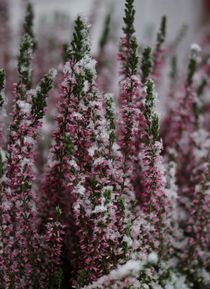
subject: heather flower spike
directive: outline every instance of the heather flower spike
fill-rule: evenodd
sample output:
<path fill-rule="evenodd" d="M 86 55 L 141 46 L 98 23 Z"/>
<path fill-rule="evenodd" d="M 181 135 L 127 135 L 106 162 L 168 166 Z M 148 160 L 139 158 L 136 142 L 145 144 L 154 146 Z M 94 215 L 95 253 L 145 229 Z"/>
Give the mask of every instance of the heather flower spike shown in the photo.
<path fill-rule="evenodd" d="M 103 50 L 105 46 L 108 41 L 110 32 L 111 14 L 111 13 L 108 13 L 106 16 L 104 26 L 104 30 L 103 30 L 101 38 L 99 43 L 100 47 L 100 50 Z"/>
<path fill-rule="evenodd" d="M 19 82 L 20 98 L 23 99 L 25 98 L 25 92 L 26 90 L 31 88 L 32 82 L 32 61 L 33 45 L 33 40 L 29 34 L 24 34 L 22 38 L 20 46 L 20 50 L 18 58 L 18 64 Z"/>
<path fill-rule="evenodd" d="M 187 87 L 189 87 L 191 86 L 193 82 L 193 78 L 195 73 L 197 69 L 198 63 L 198 58 L 200 50 L 200 47 L 196 44 L 195 44 L 191 46 L 191 51 L 188 67 L 187 83 Z"/>
<path fill-rule="evenodd" d="M 85 55 L 87 53 L 90 51 L 89 43 L 88 43 L 85 35 L 83 34 L 87 33 L 87 28 L 82 20 L 80 16 L 75 20 L 74 32 L 73 35 L 73 39 L 71 43 L 71 46 L 67 49 L 66 50 L 65 54 L 66 54 L 65 58 L 68 59 L 73 59 L 76 61 L 78 61 L 82 59 Z"/>
<path fill-rule="evenodd" d="M 128 34 L 128 38 L 135 33 L 134 23 L 135 17 L 134 0 L 126 0 L 125 3 L 125 16 L 123 17 L 124 23 L 123 31 L 127 36 Z"/>
<path fill-rule="evenodd" d="M 153 143 L 154 142 L 157 141 L 158 136 L 159 132 L 159 120 L 157 115 L 154 111 L 154 99 L 155 101 L 154 94 L 154 85 L 152 80 L 148 80 L 146 86 L 146 91 L 145 108 L 144 115 L 147 122 L 147 127 L 146 129 L 147 133 L 146 138 L 146 142 L 150 142 L 151 139 Z"/>
<path fill-rule="evenodd" d="M 0 69 L 0 108 L 1 110 L 3 106 L 5 101 L 4 98 L 5 81 L 5 73 L 3 69 Z"/>
<path fill-rule="evenodd" d="M 34 116 L 34 121 L 40 119 L 44 116 L 44 110 L 47 104 L 46 103 L 46 99 L 49 92 L 53 87 L 56 75 L 56 71 L 55 69 L 51 69 L 44 77 L 40 82 L 39 86 L 37 88 L 35 93 L 32 97 L 32 105 L 31 110 L 33 118 Z"/>
<path fill-rule="evenodd" d="M 152 75 L 156 78 L 158 78 L 160 75 L 160 69 L 163 63 L 163 46 L 165 39 L 166 36 L 167 20 L 166 16 L 163 16 L 161 20 L 159 32 L 157 34 L 156 46 L 155 50 L 153 54 L 153 64 Z"/>
<path fill-rule="evenodd" d="M 89 32 L 94 31 L 97 19 L 96 9 L 103 1 L 97 0 L 90 20 L 93 25 L 92 30 L 80 16 L 76 18 L 71 43 L 64 44 L 64 29 L 66 25 L 64 17 L 57 18 L 51 30 L 53 35 L 42 25 L 41 33 L 37 31 L 39 41 L 32 67 L 32 58 L 35 47 L 33 27 L 34 14 L 32 4 L 27 1 L 23 32 L 18 59 L 18 80 L 11 90 L 10 83 L 17 73 L 13 71 L 12 58 L 5 50 L 9 51 L 8 16 L 8 1 L 2 0 L 0 5 L 4 13 L 0 13 L 0 34 L 1 38 L 0 57 L 1 62 L 0 77 L 0 289 L 64 289 L 68 288 L 87 289 L 144 289 L 148 288 L 163 289 L 199 289 L 210 288 L 209 254 L 210 204 L 210 126 L 209 77 L 210 73 L 209 52 L 209 33 L 205 34 L 201 47 L 196 44 L 192 45 L 189 59 L 181 74 L 178 70 L 179 54 L 177 47 L 183 35 L 182 30 L 170 45 L 166 44 L 168 54 L 164 55 L 164 45 L 166 34 L 166 16 L 162 18 L 155 46 L 146 46 L 140 51 L 135 33 L 135 0 L 125 0 L 125 16 L 117 61 L 121 66 L 118 91 L 115 84 L 116 54 L 114 29 L 111 29 L 111 12 L 106 15 L 95 61 L 91 49 Z M 161 92 L 162 96 L 159 105 L 161 117 L 156 112 L 156 96 Z M 161 72 L 162 68 L 165 76 L 163 86 Z M 172 62 L 164 61 L 167 57 Z"/>
<path fill-rule="evenodd" d="M 149 76 L 152 70 L 152 62 L 151 51 L 152 51 L 150 47 L 146 47 L 143 52 L 142 54 L 141 67 L 142 79 L 142 83 L 145 84 L 148 79 Z"/>
<path fill-rule="evenodd" d="M 28 4 L 27 2 L 26 11 L 25 18 L 24 22 L 23 27 L 24 34 L 28 34 L 30 36 L 34 43 L 34 45 L 33 49 L 35 49 L 36 45 L 34 38 L 35 38 L 34 35 L 33 27 L 34 17 L 33 5 L 29 2 Z"/>

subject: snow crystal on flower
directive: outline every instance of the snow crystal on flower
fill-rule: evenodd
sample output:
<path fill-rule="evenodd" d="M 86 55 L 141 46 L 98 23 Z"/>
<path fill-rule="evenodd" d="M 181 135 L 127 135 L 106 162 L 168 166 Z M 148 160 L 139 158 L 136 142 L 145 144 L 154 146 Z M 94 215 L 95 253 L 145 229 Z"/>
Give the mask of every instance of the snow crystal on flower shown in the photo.
<path fill-rule="evenodd" d="M 92 57 L 91 56 L 87 54 L 88 55 L 86 55 L 78 62 L 78 66 L 85 70 L 89 70 L 90 73 L 94 76 L 96 72 L 95 68 L 96 64 L 96 60 L 92 59 Z"/>
<path fill-rule="evenodd" d="M 152 264 L 156 264 L 158 261 L 158 257 L 156 253 L 154 252 L 153 252 L 149 254 L 148 257 L 148 262 Z"/>
<path fill-rule="evenodd" d="M 68 62 L 64 65 L 63 70 L 63 72 L 64 74 L 71 73 L 71 71 L 70 62 Z"/>
<path fill-rule="evenodd" d="M 19 100 L 18 99 L 17 104 L 23 113 L 27 114 L 31 112 L 31 104 L 28 103 L 22 100 Z"/>
<path fill-rule="evenodd" d="M 84 186 L 83 186 L 80 184 L 79 183 L 76 187 L 76 192 L 81 195 L 84 195 L 85 191 L 86 191 Z"/>
<path fill-rule="evenodd" d="M 78 112 L 74 112 L 72 116 L 76 118 L 77 120 L 81 120 L 83 118 L 82 114 Z"/>
<path fill-rule="evenodd" d="M 93 146 L 88 149 L 88 152 L 91 157 L 93 157 L 97 148 L 94 144 Z"/>
<path fill-rule="evenodd" d="M 69 165 L 76 169 L 78 169 L 78 166 L 75 160 L 70 160 L 69 163 Z"/>
<path fill-rule="evenodd" d="M 143 267 L 141 262 L 139 261 L 133 260 L 129 260 L 127 263 L 121 266 L 120 266 L 115 270 L 111 271 L 110 275 L 111 279 L 115 279 L 115 280 L 124 278 L 125 277 L 131 275 L 135 276 L 141 271 Z"/>
<path fill-rule="evenodd" d="M 95 207 L 92 213 L 102 213 L 107 211 L 107 207 L 102 204 L 103 205 L 99 205 Z"/>
<path fill-rule="evenodd" d="M 201 48 L 197 43 L 193 43 L 191 46 L 191 50 L 198 51 L 196 52 L 201 52 Z"/>

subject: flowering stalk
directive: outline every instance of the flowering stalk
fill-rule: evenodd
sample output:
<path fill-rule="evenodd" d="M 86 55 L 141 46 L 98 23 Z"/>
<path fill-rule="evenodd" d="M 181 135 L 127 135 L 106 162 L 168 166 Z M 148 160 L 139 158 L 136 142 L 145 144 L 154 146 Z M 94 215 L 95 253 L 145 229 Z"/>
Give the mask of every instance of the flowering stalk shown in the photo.
<path fill-rule="evenodd" d="M 5 124 L 6 114 L 5 105 L 6 107 L 5 98 L 5 71 L 2 69 L 0 69 L 0 141 L 1 149 L 5 143 Z"/>
<path fill-rule="evenodd" d="M 141 67 L 141 80 L 143 85 L 145 85 L 152 70 L 152 62 L 151 53 L 151 49 L 150 47 L 146 47 L 143 52 L 142 54 Z"/>
<path fill-rule="evenodd" d="M 162 47 L 165 40 L 166 34 L 167 19 L 166 16 L 163 16 L 161 20 L 160 29 L 157 35 L 157 39 L 156 46 L 153 56 L 153 65 L 152 76 L 155 78 L 159 78 L 160 76 L 160 69 L 162 65 L 163 61 L 163 54 L 164 50 L 163 47 Z"/>
<path fill-rule="evenodd" d="M 111 23 L 112 17 L 111 13 L 108 13 L 105 18 L 104 29 L 102 33 L 101 38 L 99 42 L 99 51 L 97 57 L 97 63 L 96 67 L 97 75 L 97 87 L 102 91 L 106 93 L 109 93 L 114 90 L 114 86 L 115 84 L 114 82 L 116 78 L 116 61 L 113 60 L 116 53 L 116 50 L 114 41 L 111 29 Z"/>
<path fill-rule="evenodd" d="M 34 44 L 33 45 L 33 49 L 35 49 L 36 45 L 34 38 L 35 38 L 34 35 L 33 27 L 34 17 L 34 13 L 32 4 L 29 1 L 26 7 L 26 10 L 25 17 L 23 25 L 23 34 L 28 34 L 31 38 L 32 39 Z"/>
<path fill-rule="evenodd" d="M 40 87 L 34 92 L 28 90 L 31 84 L 31 64 L 32 42 L 30 36 L 25 34 L 20 46 L 20 53 L 18 61 L 19 81 L 14 92 L 16 97 L 11 115 L 10 132 L 8 138 L 6 167 L 4 176 L 1 208 L 2 210 L 2 219 L 1 234 L 3 246 L 3 254 L 1 257 L 1 262 L 3 266 L 2 282 L 6 288 L 14 288 L 19 285 L 22 288 L 31 288 L 35 283 L 38 258 L 37 255 L 37 248 L 39 245 L 38 235 L 34 224 L 35 216 L 33 211 L 34 201 L 34 197 L 31 190 L 34 179 L 33 173 L 34 161 L 33 155 L 34 141 L 37 135 L 37 130 L 41 125 L 40 119 L 43 115 L 43 109 L 46 104 L 43 100 L 48 92 L 52 87 L 52 80 L 49 86 L 49 80 L 55 76 L 51 72 L 43 80 Z M 33 111 L 37 111 L 35 116 L 31 111 L 31 96 L 33 100 Z"/>
<path fill-rule="evenodd" d="M 143 196 L 142 200 L 143 208 L 149 219 L 149 223 L 153 225 L 154 227 L 152 234 L 152 240 L 148 240 L 148 242 L 151 246 L 152 250 L 158 249 L 160 256 L 164 253 L 164 236 L 166 228 L 166 222 L 168 206 L 168 202 L 166 192 L 165 173 L 163 167 L 163 161 L 161 156 L 162 144 L 158 142 L 159 128 L 159 120 L 157 115 L 154 111 L 154 88 L 152 80 L 148 80 L 146 85 L 147 89 L 146 92 L 145 109 L 144 113 L 147 125 L 146 128 L 145 143 L 142 154 L 142 165 L 143 169 L 142 173 L 143 183 Z"/>
<path fill-rule="evenodd" d="M 140 91 L 140 82 L 138 72 L 138 60 L 137 49 L 138 47 L 136 39 L 134 35 L 135 30 L 133 25 L 135 12 L 134 7 L 134 1 L 127 0 L 125 5 L 124 30 L 125 36 L 121 40 L 119 57 L 122 68 L 122 79 L 120 82 L 120 110 L 119 123 L 118 142 L 124 158 L 122 172 L 124 180 L 124 185 L 132 180 L 134 182 L 138 173 L 136 170 L 136 166 L 138 155 L 138 150 L 136 146 L 137 139 L 141 139 L 142 135 L 141 126 L 143 126 L 142 114 L 142 101 Z M 126 178 L 129 177 L 130 179 L 127 183 Z M 128 189 L 132 191 L 132 187 Z"/>

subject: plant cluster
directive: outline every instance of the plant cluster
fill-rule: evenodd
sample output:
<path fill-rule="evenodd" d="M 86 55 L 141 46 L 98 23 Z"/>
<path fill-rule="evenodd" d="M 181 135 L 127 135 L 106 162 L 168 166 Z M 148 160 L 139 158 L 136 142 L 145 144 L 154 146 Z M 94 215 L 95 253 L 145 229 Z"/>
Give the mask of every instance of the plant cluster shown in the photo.
<path fill-rule="evenodd" d="M 12 70 L 7 61 L 0 71 L 0 289 L 165 289 L 207 289 L 210 285 L 210 136 L 209 116 L 210 104 L 208 98 L 210 65 L 207 41 L 202 52 L 198 44 L 192 44 L 184 73 L 179 75 L 176 52 L 168 49 L 165 43 L 167 19 L 163 16 L 154 47 L 145 46 L 140 49 L 135 33 L 135 15 L 134 0 L 125 0 L 125 12 L 123 29 L 117 60 L 120 65 L 118 91 L 113 92 L 115 54 L 113 52 L 113 38 L 111 34 L 112 15 L 107 14 L 97 57 L 91 54 L 90 28 L 80 15 L 75 19 L 72 39 L 68 44 L 53 34 L 55 43 L 48 46 L 37 41 L 33 28 L 33 7 L 29 2 L 27 6 L 17 61 L 17 72 Z M 164 93 L 167 100 L 164 117 L 160 118 L 156 107 L 163 69 L 168 65 L 168 58 L 171 62 L 168 86 Z M 50 57 L 54 51 L 61 56 L 53 61 Z M 49 66 L 57 66 L 44 75 L 42 70 L 47 70 Z M 2 19 L 2 25 L 7 29 L 8 19 Z M 7 10 L 7 1 L 2 1 L 3 8 Z M 0 53 L 6 50 L 4 42 Z M 12 85 L 11 79 L 17 79 Z M 92 12 L 93 25 L 95 18 Z"/>

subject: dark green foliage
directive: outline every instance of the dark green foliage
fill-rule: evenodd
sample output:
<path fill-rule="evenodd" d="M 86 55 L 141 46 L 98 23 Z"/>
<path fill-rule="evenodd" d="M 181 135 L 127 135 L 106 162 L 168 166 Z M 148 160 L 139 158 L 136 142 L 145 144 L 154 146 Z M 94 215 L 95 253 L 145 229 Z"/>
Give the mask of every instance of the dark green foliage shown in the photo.
<path fill-rule="evenodd" d="M 194 75 L 197 69 L 198 61 L 198 51 L 195 49 L 193 49 L 192 48 L 191 53 L 188 66 L 187 83 L 187 85 L 188 87 L 192 85 Z"/>
<path fill-rule="evenodd" d="M 25 89 L 30 89 L 32 84 L 32 76 L 31 65 L 32 57 L 33 45 L 33 41 L 30 35 L 28 34 L 24 34 L 20 45 L 20 49 L 18 59 L 18 66 L 19 80 L 19 84 L 23 85 L 27 88 Z"/>
<path fill-rule="evenodd" d="M 119 209 L 123 212 L 125 209 L 125 201 L 123 197 L 120 197 L 118 201 Z"/>
<path fill-rule="evenodd" d="M 111 13 L 110 15 L 110 13 L 108 14 L 107 15 L 105 19 L 104 28 L 101 39 L 100 40 L 100 48 L 102 51 L 105 46 L 108 40 L 110 31 Z"/>
<path fill-rule="evenodd" d="M 164 42 L 165 41 L 166 33 L 167 22 L 167 18 L 168 17 L 164 16 L 161 18 L 161 22 L 159 31 L 157 35 L 157 49 L 159 50 Z"/>
<path fill-rule="evenodd" d="M 3 106 L 4 102 L 4 97 L 3 97 L 2 93 L 5 87 L 5 71 L 2 69 L 0 69 L 0 108 Z"/>
<path fill-rule="evenodd" d="M 151 118 L 154 106 L 154 97 L 153 86 L 153 82 L 152 80 L 148 80 L 146 86 L 147 87 L 146 92 L 145 109 L 145 110 L 144 114 L 146 119 L 149 121 Z"/>
<path fill-rule="evenodd" d="M 123 63 L 124 68 L 124 72 L 127 77 L 128 77 L 137 72 L 138 62 L 138 46 L 136 38 L 133 34 L 135 33 L 134 25 L 135 13 L 134 4 L 134 0 L 126 0 L 125 5 L 125 15 L 123 19 L 124 20 L 124 24 L 123 31 L 125 34 L 127 41 L 127 48 L 128 50 L 126 59 L 124 65 Z"/>
<path fill-rule="evenodd" d="M 90 49 L 88 41 L 88 33 L 86 24 L 83 22 L 80 16 L 79 15 L 75 21 L 74 31 L 73 35 L 73 39 L 69 48 L 67 50 L 66 48 L 65 56 L 65 60 L 69 60 L 71 59 L 75 61 L 76 62 L 80 61 L 84 56 L 86 54 L 90 51 Z"/>
<path fill-rule="evenodd" d="M 125 233 L 127 237 L 130 237 L 132 227 L 132 223 L 131 220 L 129 220 L 126 225 L 125 229 Z"/>
<path fill-rule="evenodd" d="M 174 55 L 171 59 L 171 70 L 169 75 L 172 81 L 175 81 L 177 77 L 177 57 L 175 56 Z"/>
<path fill-rule="evenodd" d="M 135 37 L 133 36 L 130 40 L 130 42 L 128 54 L 127 61 L 125 66 L 125 70 L 126 76 L 132 75 L 137 73 L 138 63 L 139 59 L 137 49 L 138 51 L 138 45 Z"/>
<path fill-rule="evenodd" d="M 4 172 L 4 164 L 2 156 L 2 154 L 0 151 L 0 178 L 3 176 Z"/>
<path fill-rule="evenodd" d="M 68 52 L 69 44 L 68 43 L 64 43 L 63 46 L 63 60 L 64 64 L 67 62 L 69 57 Z"/>
<path fill-rule="evenodd" d="M 52 278 L 49 283 L 50 283 L 49 285 L 49 289 L 62 289 L 63 287 L 62 283 L 63 283 L 64 276 L 63 271 L 64 270 L 60 269 L 54 273 Z"/>
<path fill-rule="evenodd" d="M 44 109 L 46 106 L 46 99 L 49 92 L 53 87 L 54 81 L 54 70 L 50 70 L 48 74 L 45 75 L 43 79 L 42 79 L 38 88 L 35 94 L 32 98 L 32 114 L 37 120 L 42 118 L 44 115 Z"/>
<path fill-rule="evenodd" d="M 208 83 L 208 81 L 206 77 L 204 77 L 201 81 L 201 82 L 198 87 L 197 89 L 197 93 L 198 97 L 202 96 L 206 87 Z"/>
<path fill-rule="evenodd" d="M 66 155 L 70 158 L 72 156 L 74 149 L 74 147 L 72 143 L 69 135 L 65 135 L 64 140 L 64 146 Z"/>
<path fill-rule="evenodd" d="M 110 189 L 106 189 L 103 194 L 103 195 L 105 199 L 104 205 L 105 203 L 105 205 L 109 204 L 111 200 L 112 192 Z"/>
<path fill-rule="evenodd" d="M 199 126 L 199 119 L 202 112 L 202 96 L 206 87 L 208 83 L 208 81 L 206 77 L 204 77 L 201 81 L 201 82 L 197 89 L 197 97 L 194 103 L 193 104 L 193 111 L 195 119 L 195 125 L 198 126 Z"/>
<path fill-rule="evenodd" d="M 109 133 L 110 131 L 109 137 L 110 145 L 112 146 L 115 140 L 115 120 L 113 108 L 113 103 L 114 101 L 112 96 L 108 97 L 107 97 L 105 101 L 105 109 L 106 127 L 108 131 Z"/>
<path fill-rule="evenodd" d="M 58 205 L 56 208 L 56 220 L 57 222 L 60 221 L 60 218 L 62 214 L 62 211 L 60 207 Z"/>
<path fill-rule="evenodd" d="M 152 137 L 153 135 L 153 139 L 155 142 L 158 138 L 159 134 L 159 119 L 157 114 L 155 112 L 153 116 L 152 116 L 151 131 Z"/>
<path fill-rule="evenodd" d="M 124 23 L 123 32 L 129 36 L 130 36 L 135 32 L 134 23 L 135 17 L 134 0 L 126 0 L 125 5 L 125 14 L 124 19 L 123 17 Z"/>
<path fill-rule="evenodd" d="M 79 276 L 78 281 L 80 285 L 80 286 L 84 287 L 87 282 L 88 272 L 84 270 L 80 270 L 79 272 Z"/>
<path fill-rule="evenodd" d="M 31 39 L 33 40 L 33 48 L 35 49 L 36 44 L 34 38 L 33 26 L 34 18 L 34 13 L 32 4 L 29 2 L 26 7 L 26 11 L 24 24 L 23 26 L 24 34 L 26 34 L 30 35 Z"/>
<path fill-rule="evenodd" d="M 144 115 L 147 122 L 148 127 L 146 128 L 147 132 L 146 143 L 149 143 L 152 138 L 153 143 L 154 142 L 158 139 L 159 131 L 159 119 L 157 115 L 154 111 L 154 86 L 153 81 L 149 80 L 148 80 L 146 84 L 147 89 L 146 91 L 145 108 Z"/>
<path fill-rule="evenodd" d="M 152 68 L 152 64 L 151 49 L 150 47 L 146 47 L 143 52 L 142 57 L 141 66 L 142 78 L 142 82 L 144 85 L 147 80 L 151 72 Z"/>

